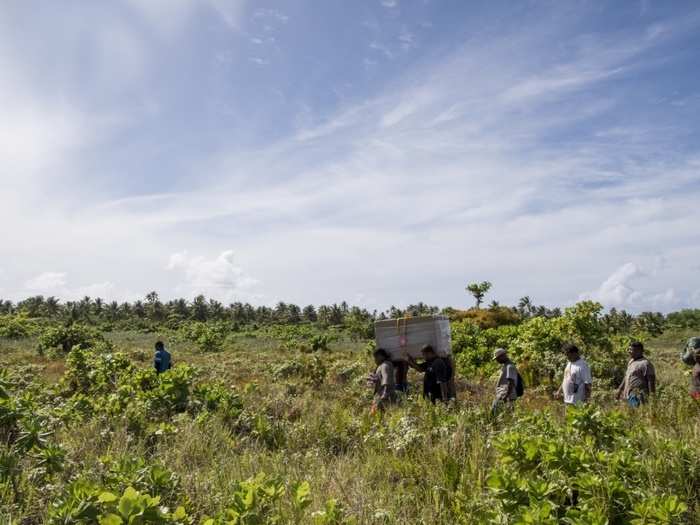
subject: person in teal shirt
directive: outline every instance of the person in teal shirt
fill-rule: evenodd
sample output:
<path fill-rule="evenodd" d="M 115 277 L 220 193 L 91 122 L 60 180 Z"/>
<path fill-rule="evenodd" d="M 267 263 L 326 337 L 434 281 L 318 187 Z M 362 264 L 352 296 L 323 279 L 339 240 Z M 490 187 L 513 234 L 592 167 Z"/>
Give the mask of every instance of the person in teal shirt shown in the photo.
<path fill-rule="evenodd" d="M 170 353 L 166 350 L 163 341 L 158 341 L 155 345 L 155 349 L 154 366 L 157 373 L 159 374 L 166 371 L 170 369 L 172 365 L 171 361 L 171 357 Z"/>

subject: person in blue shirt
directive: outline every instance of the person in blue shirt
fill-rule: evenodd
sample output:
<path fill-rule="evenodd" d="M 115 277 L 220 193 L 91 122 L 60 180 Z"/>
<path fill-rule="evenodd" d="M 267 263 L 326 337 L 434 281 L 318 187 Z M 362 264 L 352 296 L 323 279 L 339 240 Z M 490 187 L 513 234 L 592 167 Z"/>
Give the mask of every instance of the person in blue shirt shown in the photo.
<path fill-rule="evenodd" d="M 155 350 L 154 365 L 157 375 L 170 369 L 172 365 L 171 362 L 171 357 L 170 353 L 166 350 L 163 341 L 158 341 L 155 345 Z"/>

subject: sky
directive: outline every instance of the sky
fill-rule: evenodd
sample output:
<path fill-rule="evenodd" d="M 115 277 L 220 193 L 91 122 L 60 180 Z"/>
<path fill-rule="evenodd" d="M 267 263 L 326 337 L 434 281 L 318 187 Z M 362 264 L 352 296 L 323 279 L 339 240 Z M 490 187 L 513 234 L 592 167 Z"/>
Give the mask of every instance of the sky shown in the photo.
<path fill-rule="evenodd" d="M 0 297 L 13 300 L 39 294 L 69 300 L 87 296 L 132 301 L 155 289 L 163 299 L 204 294 L 225 302 L 322 304 L 344 301 L 375 309 L 418 302 L 463 308 L 473 302 L 464 289 L 469 282 L 488 280 L 494 285 L 486 300 L 512 304 L 526 294 L 537 304 L 566 306 L 587 298 L 632 311 L 668 311 L 700 305 L 700 5 L 695 1 L 656 2 L 401 0 L 257 0 L 152 0 L 31 2 L 12 0 L 0 3 Z"/>

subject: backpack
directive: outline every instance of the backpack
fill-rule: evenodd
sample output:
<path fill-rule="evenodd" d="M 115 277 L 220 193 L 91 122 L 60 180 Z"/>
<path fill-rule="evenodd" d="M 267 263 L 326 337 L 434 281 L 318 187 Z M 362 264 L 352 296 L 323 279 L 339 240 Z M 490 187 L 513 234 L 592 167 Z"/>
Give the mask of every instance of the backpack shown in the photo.
<path fill-rule="evenodd" d="M 696 364 L 695 353 L 697 349 L 700 349 L 700 337 L 691 337 L 688 341 L 684 352 L 681 353 L 681 359 L 685 364 L 689 366 L 693 366 Z"/>
<path fill-rule="evenodd" d="M 515 388 L 517 397 L 521 397 L 524 395 L 525 387 L 523 379 L 519 372 L 517 372 L 517 378 Z"/>

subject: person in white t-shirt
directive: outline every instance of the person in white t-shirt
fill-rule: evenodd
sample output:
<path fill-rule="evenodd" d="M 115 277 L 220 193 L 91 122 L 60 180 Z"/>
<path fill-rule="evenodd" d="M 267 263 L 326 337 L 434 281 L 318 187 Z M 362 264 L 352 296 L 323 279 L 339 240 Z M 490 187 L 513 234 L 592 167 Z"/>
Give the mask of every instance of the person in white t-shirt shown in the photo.
<path fill-rule="evenodd" d="M 567 344 L 562 348 L 569 361 L 566 366 L 562 383 L 557 392 L 557 397 L 562 397 L 566 405 L 574 405 L 588 402 L 591 396 L 592 388 L 592 377 L 589 365 L 580 355 L 580 350 L 574 344 Z"/>

